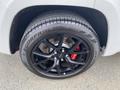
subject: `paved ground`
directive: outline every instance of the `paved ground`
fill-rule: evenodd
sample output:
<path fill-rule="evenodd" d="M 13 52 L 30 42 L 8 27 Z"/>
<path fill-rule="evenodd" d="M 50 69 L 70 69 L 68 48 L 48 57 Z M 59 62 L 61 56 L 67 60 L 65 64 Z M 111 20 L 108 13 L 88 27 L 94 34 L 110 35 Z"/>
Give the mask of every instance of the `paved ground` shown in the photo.
<path fill-rule="evenodd" d="M 21 62 L 18 54 L 15 55 L 11 57 L 6 55 L 0 54 L 0 90 L 120 90 L 120 54 L 117 54 L 113 56 L 109 57 L 102 57 L 98 58 L 96 62 L 93 67 L 86 72 L 82 74 L 75 77 L 63 80 L 52 80 L 39 77 L 33 74 L 26 69 Z"/>

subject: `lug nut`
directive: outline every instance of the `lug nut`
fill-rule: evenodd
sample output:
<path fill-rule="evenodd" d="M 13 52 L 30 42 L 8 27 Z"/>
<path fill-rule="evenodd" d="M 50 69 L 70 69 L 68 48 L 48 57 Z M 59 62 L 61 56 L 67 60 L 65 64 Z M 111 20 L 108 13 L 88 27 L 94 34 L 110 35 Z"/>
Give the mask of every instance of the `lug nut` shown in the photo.
<path fill-rule="evenodd" d="M 57 54 L 56 50 L 54 53 L 55 54 Z"/>
<path fill-rule="evenodd" d="M 66 55 L 67 58 L 69 55 Z"/>
<path fill-rule="evenodd" d="M 57 60 L 56 56 L 55 58 L 54 56 L 54 60 Z"/>
<path fill-rule="evenodd" d="M 62 73 L 65 75 L 66 75 L 66 73 Z"/>
<path fill-rule="evenodd" d="M 64 61 L 64 59 L 61 59 L 61 61 Z"/>
<path fill-rule="evenodd" d="M 64 48 L 62 48 L 62 52 L 65 52 Z"/>

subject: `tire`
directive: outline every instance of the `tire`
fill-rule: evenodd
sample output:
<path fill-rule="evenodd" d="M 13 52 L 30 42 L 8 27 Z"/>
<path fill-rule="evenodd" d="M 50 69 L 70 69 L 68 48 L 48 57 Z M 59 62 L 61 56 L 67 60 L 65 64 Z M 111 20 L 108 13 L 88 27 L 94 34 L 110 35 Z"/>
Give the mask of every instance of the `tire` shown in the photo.
<path fill-rule="evenodd" d="M 49 12 L 39 16 L 31 22 L 31 23 L 26 30 L 22 38 L 20 45 L 20 56 L 24 65 L 31 71 L 36 74 L 47 78 L 60 79 L 67 78 L 76 75 L 85 71 L 94 63 L 96 57 L 98 56 L 100 48 L 99 43 L 99 41 L 97 35 L 92 27 L 85 19 L 78 15 L 74 13 L 63 11 L 55 11 L 53 12 Z M 58 47 L 54 45 L 56 47 L 52 48 L 52 46 L 46 45 L 46 48 L 49 49 L 49 53 L 55 52 L 60 52 L 50 57 L 51 61 L 48 61 L 44 62 L 44 70 L 42 66 L 38 65 L 39 59 L 41 60 L 46 57 L 38 56 L 37 55 L 39 54 L 34 53 L 33 55 L 33 51 L 37 50 L 43 53 L 42 50 L 44 46 L 45 49 L 45 45 L 40 45 L 43 44 L 41 43 L 46 44 L 41 40 L 46 39 L 46 40 L 52 37 L 58 38 L 60 37 L 61 39 L 62 34 L 67 35 L 63 38 L 71 39 L 71 41 L 69 45 L 67 46 L 68 45 L 63 46 L 63 44 L 68 43 L 66 39 L 66 43 L 64 39 L 60 49 L 58 50 Z M 89 53 L 87 52 L 84 54 L 79 55 L 74 53 L 71 54 L 65 53 L 70 51 L 71 50 L 67 48 L 72 48 L 72 49 L 70 49 L 74 51 L 70 44 L 74 42 L 76 45 L 77 40 L 82 42 L 81 46 L 79 45 L 78 44 L 79 48 L 83 47 L 85 50 L 89 49 Z M 66 66 L 62 65 L 60 60 L 62 60 L 59 58 L 63 58 L 65 59 L 63 62 L 63 63 L 67 63 Z M 82 58 L 86 59 L 80 62 L 77 61 L 77 57 Z M 53 68 L 48 72 L 45 71 L 47 70 L 53 66 L 54 63 L 56 65 L 53 70 Z M 56 61 L 57 63 L 58 61 L 61 66 L 60 65 L 59 69 L 54 69 L 57 67 Z M 64 55 L 61 54 L 64 54 L 59 51 L 61 51 L 61 49 L 65 49 Z M 67 67 L 68 62 L 72 65 L 70 68 Z M 70 69 L 64 73 L 63 72 L 63 66 L 64 66 L 65 70 Z M 81 64 L 83 61 L 85 62 L 83 66 Z M 37 65 L 35 67 L 34 65 L 37 61 Z M 73 68 L 73 65 L 74 67 L 73 72 L 71 68 Z M 78 62 L 80 64 L 80 65 L 77 66 Z M 76 57 L 72 57 L 74 55 L 76 55 Z M 52 60 L 53 56 L 54 57 L 53 62 Z M 72 61 L 72 59 L 76 60 L 76 61 Z M 48 65 L 51 64 L 51 67 Z M 37 46 L 38 44 L 39 42 L 39 46 Z M 57 58 L 56 60 L 55 58 L 56 56 Z M 44 50 L 43 50 L 44 52 L 46 51 Z M 69 57 L 69 58 L 67 57 L 68 55 Z M 81 51 L 76 51 L 79 52 Z M 62 67 L 62 69 L 60 68 L 61 67 Z"/>

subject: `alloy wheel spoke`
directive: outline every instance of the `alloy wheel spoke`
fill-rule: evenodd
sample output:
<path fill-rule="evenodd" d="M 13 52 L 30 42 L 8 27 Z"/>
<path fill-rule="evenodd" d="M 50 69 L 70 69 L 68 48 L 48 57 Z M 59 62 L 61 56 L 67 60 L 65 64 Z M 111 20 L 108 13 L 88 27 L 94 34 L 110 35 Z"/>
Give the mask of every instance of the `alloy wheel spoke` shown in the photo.
<path fill-rule="evenodd" d="M 46 72 L 50 72 L 51 70 L 55 68 L 55 64 L 54 63 L 51 67 L 46 70 Z"/>
<path fill-rule="evenodd" d="M 31 53 L 37 56 L 39 56 L 45 58 L 51 58 L 53 54 L 50 54 L 46 55 L 48 54 L 43 54 L 36 51 L 35 51 Z"/>
<path fill-rule="evenodd" d="M 66 60 L 69 65 L 69 68 L 72 70 L 74 70 L 74 64 L 70 63 L 68 60 Z"/>
<path fill-rule="evenodd" d="M 85 65 L 85 63 L 83 62 L 76 62 L 71 60 L 69 56 L 66 57 L 66 58 L 68 61 L 69 62 L 73 64 L 80 65 Z"/>
<path fill-rule="evenodd" d="M 45 60 L 40 60 L 34 63 L 34 65 L 39 65 L 48 61 L 50 59 L 43 59 Z"/>
<path fill-rule="evenodd" d="M 46 66 L 42 65 L 44 64 L 39 63 L 35 63 L 32 65 L 37 66 L 39 65 L 40 66 L 44 69 L 46 69 Z"/>
<path fill-rule="evenodd" d="M 58 38 L 61 39 L 59 41 L 58 48 L 62 47 L 62 46 L 64 39 L 64 35 L 62 35 Z"/>
<path fill-rule="evenodd" d="M 61 75 L 61 70 L 60 65 L 57 65 L 56 69 L 57 67 L 57 71 L 58 75 Z"/>
<path fill-rule="evenodd" d="M 84 54 L 88 54 L 90 52 L 88 51 L 82 51 L 78 52 L 72 52 L 75 53 L 78 55 Z"/>
<path fill-rule="evenodd" d="M 58 59 L 55 64 L 56 64 L 56 69 L 59 76 L 61 73 L 60 61 Z"/>
<path fill-rule="evenodd" d="M 59 60 L 54 60 L 54 64 L 48 69 L 47 68 L 46 72 L 50 72 L 52 69 L 56 69 L 56 73 L 57 71 L 58 75 L 61 75 L 61 71 L 60 62 Z"/>
<path fill-rule="evenodd" d="M 78 41 L 70 48 L 69 53 L 73 51 L 80 45 L 82 41 L 78 40 L 80 41 Z"/>

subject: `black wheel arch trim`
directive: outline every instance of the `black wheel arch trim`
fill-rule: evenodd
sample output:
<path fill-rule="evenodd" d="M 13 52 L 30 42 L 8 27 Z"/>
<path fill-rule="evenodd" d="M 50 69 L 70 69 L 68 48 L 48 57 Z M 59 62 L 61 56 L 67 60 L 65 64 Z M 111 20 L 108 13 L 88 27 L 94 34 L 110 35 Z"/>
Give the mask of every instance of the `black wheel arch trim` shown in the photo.
<path fill-rule="evenodd" d="M 106 18 L 103 13 L 97 10 L 90 8 L 83 7 L 69 6 L 61 6 L 51 5 L 53 6 L 49 5 L 51 6 L 34 6 L 26 8 L 17 13 L 17 14 L 14 18 L 11 26 L 10 35 L 10 50 L 12 54 L 16 52 L 18 49 L 19 51 L 19 47 L 21 39 L 27 27 L 33 19 L 37 17 L 39 15 L 45 12 L 46 12 L 54 10 L 62 10 L 73 11 L 87 20 L 91 25 L 94 29 L 95 31 L 98 35 L 98 37 L 100 41 L 101 48 L 106 46 L 107 42 L 108 34 L 108 26 Z"/>

